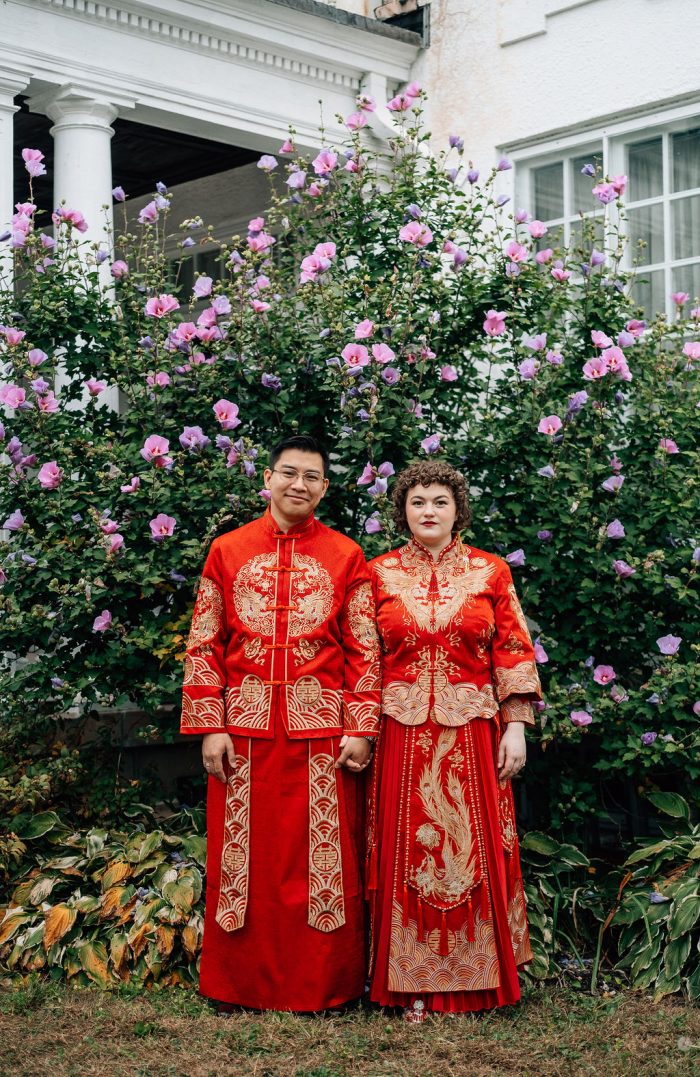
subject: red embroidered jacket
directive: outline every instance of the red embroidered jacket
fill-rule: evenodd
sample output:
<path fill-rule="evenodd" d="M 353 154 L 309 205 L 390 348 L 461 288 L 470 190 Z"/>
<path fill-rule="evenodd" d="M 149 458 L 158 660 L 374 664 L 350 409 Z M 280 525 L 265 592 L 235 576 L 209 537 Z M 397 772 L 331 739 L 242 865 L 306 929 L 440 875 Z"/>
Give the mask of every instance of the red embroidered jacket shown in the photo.
<path fill-rule="evenodd" d="M 440 726 L 460 726 L 475 718 L 501 718 L 501 722 L 518 721 L 534 724 L 531 702 L 540 699 L 540 687 L 531 640 L 507 564 L 496 556 L 462 545 L 458 537 L 434 561 L 430 552 L 414 539 L 399 549 L 375 558 L 370 564 L 380 638 L 384 654 L 382 664 L 382 711 L 404 725 L 421 725 L 430 718 Z"/>
<path fill-rule="evenodd" d="M 202 573 L 185 659 L 181 732 L 186 733 L 228 732 L 252 737 L 273 738 L 275 717 L 280 716 L 290 738 L 312 738 L 339 734 L 376 735 L 379 715 L 379 652 L 368 567 L 358 545 L 312 517 L 285 533 L 279 530 L 269 510 L 262 517 L 213 541 Z"/>

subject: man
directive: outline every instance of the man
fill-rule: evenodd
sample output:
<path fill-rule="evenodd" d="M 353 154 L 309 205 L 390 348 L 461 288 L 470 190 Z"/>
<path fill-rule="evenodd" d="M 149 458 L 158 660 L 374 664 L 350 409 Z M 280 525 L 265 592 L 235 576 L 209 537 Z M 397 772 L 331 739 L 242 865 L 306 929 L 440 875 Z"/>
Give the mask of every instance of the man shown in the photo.
<path fill-rule="evenodd" d="M 363 799 L 361 779 L 378 726 L 379 698 L 378 647 L 368 569 L 359 546 L 316 520 L 313 513 L 328 488 L 328 456 L 311 436 L 291 436 L 274 447 L 264 477 L 271 503 L 264 516 L 213 541 L 202 573 L 186 656 L 181 729 L 183 733 L 203 734 L 203 761 L 209 775 L 207 812 L 208 866 L 200 993 L 220 1002 L 264 1009 L 311 1011 L 337 1006 L 362 994 L 365 975 L 364 913 L 361 876 Z"/>

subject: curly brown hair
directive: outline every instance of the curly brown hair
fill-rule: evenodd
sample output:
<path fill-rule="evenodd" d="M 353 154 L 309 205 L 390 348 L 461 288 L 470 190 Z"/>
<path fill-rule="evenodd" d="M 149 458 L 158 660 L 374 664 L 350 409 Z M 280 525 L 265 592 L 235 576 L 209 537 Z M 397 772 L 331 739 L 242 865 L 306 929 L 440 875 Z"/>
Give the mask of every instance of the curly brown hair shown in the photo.
<path fill-rule="evenodd" d="M 470 524 L 472 517 L 466 483 L 462 474 L 446 462 L 435 460 L 426 460 L 408 466 L 399 474 L 392 492 L 394 508 L 393 512 L 395 527 L 402 532 L 409 532 L 409 528 L 405 511 L 406 502 L 409 492 L 417 486 L 427 487 L 435 483 L 448 488 L 453 496 L 457 511 L 453 531 L 455 532 Z"/>

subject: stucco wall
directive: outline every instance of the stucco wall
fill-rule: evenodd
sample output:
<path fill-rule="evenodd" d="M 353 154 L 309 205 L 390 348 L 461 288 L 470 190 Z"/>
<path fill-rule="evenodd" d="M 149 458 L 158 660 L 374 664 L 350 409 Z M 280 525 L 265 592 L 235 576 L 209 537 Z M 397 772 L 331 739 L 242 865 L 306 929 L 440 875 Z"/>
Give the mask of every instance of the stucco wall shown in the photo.
<path fill-rule="evenodd" d="M 414 65 L 414 74 L 430 91 L 429 119 L 437 142 L 444 142 L 451 131 L 461 133 L 476 164 L 484 169 L 494 162 L 497 149 L 565 130 L 615 120 L 628 111 L 643 112 L 687 95 L 700 95 L 700 70 L 697 64 L 700 37 L 699 0 L 431 0 L 431 45 Z"/>

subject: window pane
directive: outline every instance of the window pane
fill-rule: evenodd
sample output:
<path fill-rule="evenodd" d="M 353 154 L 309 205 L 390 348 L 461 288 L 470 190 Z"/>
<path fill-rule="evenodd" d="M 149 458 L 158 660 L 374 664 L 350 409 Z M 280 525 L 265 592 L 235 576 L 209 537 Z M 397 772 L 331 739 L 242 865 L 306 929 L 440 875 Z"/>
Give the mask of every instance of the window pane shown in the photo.
<path fill-rule="evenodd" d="M 672 206 L 673 238 L 673 258 L 678 259 L 693 257 L 700 254 L 700 196 L 697 195 L 673 201 Z"/>
<path fill-rule="evenodd" d="M 696 129 L 672 136 L 673 173 L 674 179 L 674 191 L 681 191 L 700 187 L 700 129 Z"/>
<path fill-rule="evenodd" d="M 538 220 L 546 221 L 563 217 L 564 213 L 563 196 L 563 166 L 562 161 L 554 164 L 533 169 L 532 176 L 534 200 L 534 215 Z"/>
<path fill-rule="evenodd" d="M 600 180 L 603 162 L 602 151 L 596 151 L 572 159 L 570 163 L 572 171 L 572 190 L 573 204 L 571 208 L 571 213 L 585 212 L 590 211 L 595 201 L 591 193 L 593 186 Z M 595 178 L 582 174 L 581 169 L 587 165 L 592 165 L 596 170 Z"/>
<path fill-rule="evenodd" d="M 546 235 L 536 240 L 535 245 L 537 252 L 550 248 L 555 250 L 564 244 L 564 225 L 555 225 L 549 227 Z"/>
<path fill-rule="evenodd" d="M 650 319 L 656 314 L 664 311 L 666 302 L 664 281 L 665 275 L 663 269 L 648 273 L 642 270 L 638 272 L 632 288 L 632 297 L 642 306 L 645 319 Z"/>
<path fill-rule="evenodd" d="M 663 206 L 659 203 L 653 205 L 630 210 L 628 215 L 630 242 L 631 240 L 630 252 L 633 259 L 641 265 L 654 264 L 664 261 Z M 645 245 L 640 250 L 640 244 Z"/>
<path fill-rule="evenodd" d="M 628 196 L 630 202 L 663 195 L 663 161 L 662 138 L 657 138 L 631 144 L 627 148 L 627 171 L 629 183 Z"/>
<path fill-rule="evenodd" d="M 221 275 L 220 251 L 218 247 L 211 247 L 198 253 L 196 260 L 196 271 L 210 277 L 214 280 L 220 279 Z"/>
<path fill-rule="evenodd" d="M 672 274 L 672 292 L 680 291 L 688 293 L 690 300 L 693 305 L 697 305 L 697 301 L 700 300 L 700 264 L 697 263 L 675 268 Z"/>

